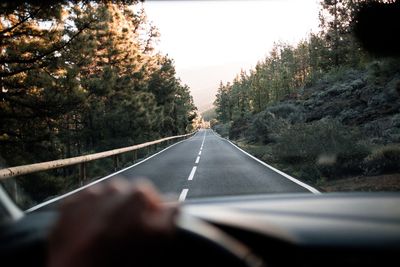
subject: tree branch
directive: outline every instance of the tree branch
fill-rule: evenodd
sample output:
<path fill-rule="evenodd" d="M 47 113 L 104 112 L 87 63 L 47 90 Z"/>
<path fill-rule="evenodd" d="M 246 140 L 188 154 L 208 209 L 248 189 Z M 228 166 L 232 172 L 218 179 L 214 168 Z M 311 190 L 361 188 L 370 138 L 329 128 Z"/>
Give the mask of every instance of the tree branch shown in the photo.
<path fill-rule="evenodd" d="M 29 64 L 33 64 L 37 61 L 53 53 L 63 49 L 69 45 L 74 39 L 86 29 L 89 28 L 89 24 L 87 24 L 75 34 L 66 42 L 62 45 L 51 50 L 39 56 L 26 60 L 16 60 L 12 62 L 5 61 L 7 60 L 0 61 L 0 64 L 12 63 Z M 22 68 L 9 72 L 0 72 L 0 77 L 8 77 L 27 71 L 37 68 L 42 68 L 46 66 L 48 64 L 43 63 L 38 66 L 36 65 Z"/>
<path fill-rule="evenodd" d="M 21 20 L 21 21 L 14 25 L 8 28 L 1 31 L 0 30 L 0 35 L 3 35 L 7 33 L 12 31 L 26 22 L 30 19 L 34 17 L 36 15 L 41 11 L 42 7 L 40 7 L 32 14 L 30 14 L 26 17 Z"/>

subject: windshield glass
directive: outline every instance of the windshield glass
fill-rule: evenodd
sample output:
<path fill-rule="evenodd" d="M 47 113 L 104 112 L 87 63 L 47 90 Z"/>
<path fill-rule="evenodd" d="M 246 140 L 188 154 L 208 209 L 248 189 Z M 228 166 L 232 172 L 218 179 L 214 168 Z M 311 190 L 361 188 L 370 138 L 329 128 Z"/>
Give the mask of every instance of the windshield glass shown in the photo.
<path fill-rule="evenodd" d="M 172 193 L 177 200 L 214 196 L 284 193 L 318 193 L 345 191 L 399 191 L 400 184 L 400 63 L 397 51 L 390 51 L 383 46 L 372 50 L 367 41 L 374 33 L 357 28 L 363 18 L 359 15 L 368 1 L 326 0 L 304 0 L 266 1 L 60 1 L 14 1 L 1 4 L 0 25 L 0 182 L 20 208 L 27 209 L 92 183 L 118 177 L 131 180 L 146 177 L 163 193 Z M 383 3 L 385 9 L 398 8 L 395 3 Z M 134 147 L 152 141 L 158 142 Z"/>

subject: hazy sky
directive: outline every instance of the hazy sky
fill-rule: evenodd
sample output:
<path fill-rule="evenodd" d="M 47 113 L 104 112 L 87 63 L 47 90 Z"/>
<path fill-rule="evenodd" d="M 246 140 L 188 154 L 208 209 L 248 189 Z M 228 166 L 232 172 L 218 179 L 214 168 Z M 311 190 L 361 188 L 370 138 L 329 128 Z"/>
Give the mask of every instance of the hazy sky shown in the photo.
<path fill-rule="evenodd" d="M 258 61 L 264 59 L 270 50 L 274 42 L 285 41 L 294 44 L 306 36 L 311 31 L 316 31 L 318 24 L 318 13 L 319 7 L 318 0 L 262 0 L 257 1 L 153 1 L 145 2 L 144 6 L 149 19 L 159 29 L 161 36 L 158 48 L 162 53 L 167 54 L 174 59 L 178 76 L 182 81 L 190 86 L 196 104 L 200 111 L 210 107 L 215 97 L 216 91 L 220 81 L 226 82 L 232 80 L 241 69 L 247 70 L 255 66 Z"/>

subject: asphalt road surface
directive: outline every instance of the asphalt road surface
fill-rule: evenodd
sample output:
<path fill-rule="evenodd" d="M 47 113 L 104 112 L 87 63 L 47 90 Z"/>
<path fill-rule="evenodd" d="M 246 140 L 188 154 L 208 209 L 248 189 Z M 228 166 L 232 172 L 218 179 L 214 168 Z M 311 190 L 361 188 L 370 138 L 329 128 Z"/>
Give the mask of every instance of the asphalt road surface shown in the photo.
<path fill-rule="evenodd" d="M 175 144 L 129 167 L 77 189 L 39 204 L 26 211 L 32 211 L 40 209 L 51 209 L 59 200 L 94 184 L 112 178 L 118 177 L 132 180 L 146 178 L 152 181 L 159 191 L 181 201 L 191 198 L 252 194 L 277 193 L 309 193 L 320 194 L 316 189 L 274 168 L 245 152 L 226 139 L 220 137 L 211 130 L 202 129 L 190 138 Z"/>
<path fill-rule="evenodd" d="M 202 129 L 189 139 L 176 144 L 135 166 L 119 173 L 117 176 L 132 180 L 145 177 L 153 182 L 162 193 L 175 195 L 182 201 L 188 198 L 265 193 L 287 193 L 300 192 L 319 193 L 315 189 L 261 162 L 238 148 L 227 140 L 220 137 L 211 130 Z"/>

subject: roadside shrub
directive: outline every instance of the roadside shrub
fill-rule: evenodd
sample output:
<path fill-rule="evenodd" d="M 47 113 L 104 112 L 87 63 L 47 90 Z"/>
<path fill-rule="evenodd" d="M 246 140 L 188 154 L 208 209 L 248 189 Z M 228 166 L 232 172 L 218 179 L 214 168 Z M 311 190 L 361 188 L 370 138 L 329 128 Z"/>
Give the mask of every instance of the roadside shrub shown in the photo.
<path fill-rule="evenodd" d="M 370 152 L 366 146 L 356 143 L 348 147 L 348 150 L 338 151 L 336 155 L 336 161 L 332 162 L 325 163 L 320 161 L 320 157 L 317 161 L 317 167 L 320 171 L 321 175 L 330 178 L 341 177 L 362 174 L 363 172 L 363 160 L 368 156 Z"/>
<path fill-rule="evenodd" d="M 375 151 L 364 160 L 364 166 L 365 174 L 370 175 L 376 175 L 389 173 L 400 172 L 400 148 L 398 145 L 397 147 L 391 146 L 392 147 L 386 146 Z"/>
<path fill-rule="evenodd" d="M 233 121 L 229 130 L 229 138 L 232 139 L 239 139 L 247 136 L 247 134 L 246 133 L 250 126 L 251 122 L 251 121 L 250 117 L 246 117 L 248 116 L 240 118 L 239 118 Z"/>
<path fill-rule="evenodd" d="M 319 171 L 319 176 L 331 178 L 362 173 L 362 164 L 363 160 L 369 153 L 367 147 L 359 142 L 360 138 L 360 134 L 345 126 L 335 120 L 322 120 L 311 123 L 301 123 L 292 125 L 281 132 L 277 142 L 273 148 L 274 155 L 277 161 L 282 163 L 296 165 L 300 172 L 307 174 L 311 169 L 314 176 L 316 178 L 315 169 Z"/>
<path fill-rule="evenodd" d="M 227 123 L 223 124 L 217 124 L 213 126 L 213 130 L 215 131 L 223 137 L 228 137 L 229 135 L 229 124 Z"/>
<path fill-rule="evenodd" d="M 250 140 L 256 142 L 260 142 L 266 144 L 276 141 L 277 137 L 280 133 L 281 129 L 287 127 L 287 122 L 283 119 L 278 118 L 276 115 L 268 111 L 263 111 L 256 115 L 255 115 L 250 127 L 248 134 Z"/>
<path fill-rule="evenodd" d="M 237 142 L 236 145 L 237 145 L 254 156 L 258 158 L 267 162 L 269 161 L 267 160 L 266 160 L 263 158 L 267 156 L 265 155 L 268 154 L 268 149 L 266 146 L 256 145 L 250 144 L 246 142 Z"/>
<path fill-rule="evenodd" d="M 304 121 L 304 109 L 302 106 L 296 105 L 292 103 L 279 103 L 279 104 L 271 106 L 264 110 L 273 114 L 278 118 L 284 119 L 291 123 L 298 123 Z"/>
<path fill-rule="evenodd" d="M 383 85 L 387 83 L 388 79 L 392 79 L 395 74 L 399 72 L 400 66 L 400 62 L 399 58 L 384 58 L 386 59 L 381 59 L 373 61 L 366 66 L 367 72 L 367 77 L 368 83 L 375 85 Z"/>
<path fill-rule="evenodd" d="M 253 116 L 253 118 L 248 132 L 247 132 L 249 140 L 255 142 L 260 142 L 264 144 L 272 143 L 276 142 L 277 138 L 280 134 L 281 130 L 288 127 L 289 123 L 290 124 L 298 123 L 304 121 L 304 108 L 300 106 L 293 103 L 280 103 L 275 105 L 267 107 L 265 110 Z"/>
<path fill-rule="evenodd" d="M 316 165 L 312 164 L 304 164 L 300 165 L 295 165 L 290 169 L 294 170 L 291 172 L 294 176 L 299 178 L 308 183 L 313 184 L 318 184 L 318 183 L 321 179 L 321 174 L 319 170 Z"/>
<path fill-rule="evenodd" d="M 362 71 L 351 68 L 347 66 L 342 66 L 337 68 L 333 68 L 328 72 L 321 78 L 321 82 L 324 82 L 330 84 L 335 84 L 339 82 L 340 82 L 352 81 L 358 79 L 361 75 Z"/>

